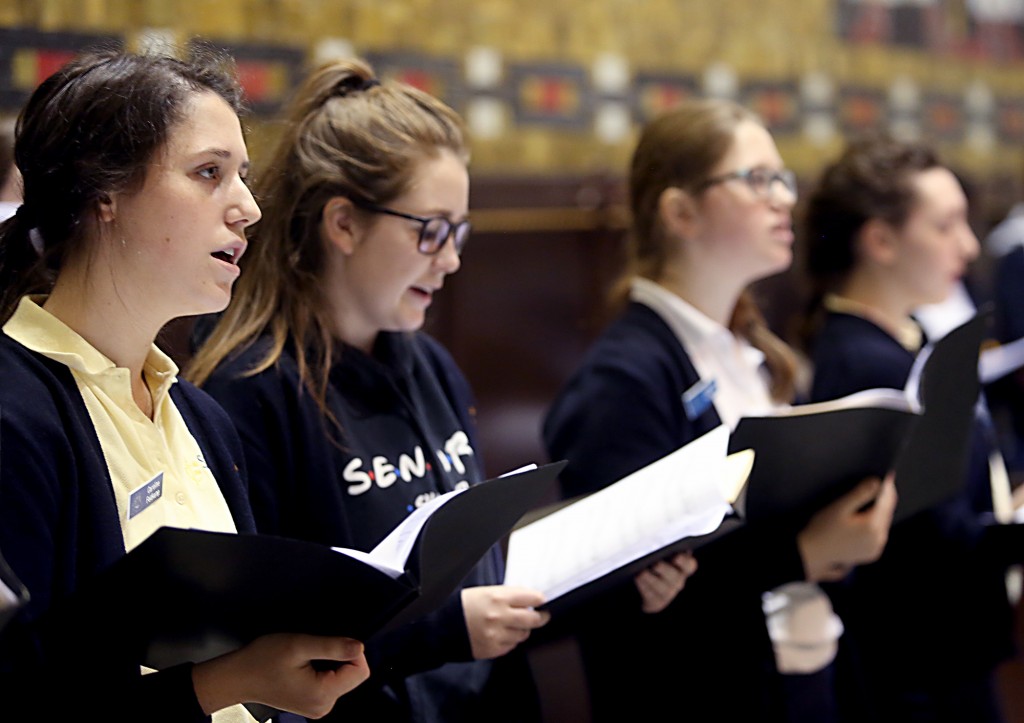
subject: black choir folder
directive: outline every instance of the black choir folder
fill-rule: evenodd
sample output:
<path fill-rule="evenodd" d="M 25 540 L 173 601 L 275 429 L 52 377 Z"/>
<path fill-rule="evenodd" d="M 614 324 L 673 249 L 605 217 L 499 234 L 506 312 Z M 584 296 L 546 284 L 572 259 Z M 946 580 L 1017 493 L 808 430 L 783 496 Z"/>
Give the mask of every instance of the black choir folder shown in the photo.
<path fill-rule="evenodd" d="M 897 522 L 953 496 L 964 484 L 971 427 L 979 392 L 978 368 L 980 347 L 991 316 L 984 311 L 919 353 L 905 390 L 873 389 L 828 402 L 794 406 L 775 414 L 741 419 L 730 440 L 729 450 L 754 449 L 754 467 L 738 507 L 749 522 L 788 515 L 795 520 L 806 518 L 871 475 L 881 477 L 895 469 L 898 501 L 894 518 Z"/>
<path fill-rule="evenodd" d="M 961 491 L 966 483 L 975 413 L 981 395 L 980 364 L 981 346 L 991 327 L 992 311 L 985 309 L 938 341 L 923 361 L 919 392 L 924 414 L 911 431 L 907 443 L 896 462 L 896 482 L 899 498 L 894 520 L 900 521 L 950 498 Z"/>
<path fill-rule="evenodd" d="M 365 641 L 376 634 L 417 619 L 442 603 L 489 548 L 502 539 L 526 510 L 538 503 L 553 483 L 564 462 L 515 472 L 449 495 L 422 520 L 407 520 L 392 533 L 392 543 L 402 536 L 391 574 L 370 564 L 370 558 L 381 559 L 380 548 L 367 555 L 352 556 L 320 544 L 266 535 L 220 533 L 162 527 L 76 594 L 56 617 L 57 625 L 92 626 L 111 644 L 122 645 L 147 666 L 159 669 L 187 661 L 200 662 L 236 648 L 266 633 L 285 632 L 346 636 Z"/>

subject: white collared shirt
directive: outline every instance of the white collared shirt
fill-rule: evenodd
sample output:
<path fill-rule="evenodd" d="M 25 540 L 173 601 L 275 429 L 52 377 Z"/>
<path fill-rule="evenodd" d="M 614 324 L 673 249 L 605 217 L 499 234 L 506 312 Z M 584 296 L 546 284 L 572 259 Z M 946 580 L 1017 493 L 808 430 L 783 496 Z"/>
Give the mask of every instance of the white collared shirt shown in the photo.
<path fill-rule="evenodd" d="M 763 353 L 667 289 L 648 279 L 636 278 L 631 283 L 630 299 L 653 309 L 672 330 L 686 351 L 703 382 L 714 380 L 715 388 L 713 403 L 722 423 L 733 429 L 742 416 L 766 413 L 775 406 L 770 397 Z"/>

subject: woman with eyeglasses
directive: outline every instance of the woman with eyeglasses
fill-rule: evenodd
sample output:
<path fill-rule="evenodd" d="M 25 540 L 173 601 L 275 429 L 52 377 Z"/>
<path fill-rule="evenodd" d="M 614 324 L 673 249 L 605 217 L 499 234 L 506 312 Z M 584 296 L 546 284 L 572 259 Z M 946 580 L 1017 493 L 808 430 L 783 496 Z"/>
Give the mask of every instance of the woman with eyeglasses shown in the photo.
<path fill-rule="evenodd" d="M 469 234 L 467 150 L 463 121 L 442 102 L 405 84 L 375 79 L 367 63 L 333 62 L 313 72 L 296 94 L 284 132 L 256 187 L 264 214 L 241 265 L 244 272 L 231 303 L 190 365 L 190 376 L 225 406 L 242 434 L 250 475 L 250 491 L 258 531 L 353 548 L 370 550 L 414 509 L 440 494 L 484 480 L 474 426 L 474 405 L 469 387 L 448 353 L 421 330 L 433 298 L 461 265 L 460 256 Z M 366 645 L 373 675 L 362 691 L 337 706 L 331 716 L 345 721 L 531 721 L 540 715 L 525 656 L 510 652 L 549 617 L 532 609 L 544 601 L 537 591 L 502 586 L 501 551 L 495 546 L 438 612 Z"/>
<path fill-rule="evenodd" d="M 806 263 L 819 300 L 810 346 L 814 367 L 812 400 L 826 400 L 871 388 L 903 389 L 925 337 L 913 314 L 920 306 L 942 302 L 951 294 L 980 249 L 969 223 L 968 201 L 959 181 L 930 146 L 874 135 L 853 141 L 824 171 L 810 198 L 805 219 Z M 980 422 L 976 427 L 962 494 L 894 525 L 890 542 L 878 563 L 858 572 L 835 598 L 847 622 L 848 636 L 857 653 L 865 695 L 874 705 L 870 721 L 1003 721 L 993 669 L 1013 652 L 1013 618 L 1004 579 L 1007 564 L 1020 562 L 1022 548 L 1017 525 L 984 525 L 981 518 L 993 510 L 988 447 Z"/>
<path fill-rule="evenodd" d="M 629 242 L 631 262 L 623 278 L 624 311 L 597 340 L 549 410 L 542 433 L 551 458 L 570 460 L 561 480 L 565 497 L 595 491 L 670 453 L 723 423 L 733 427 L 741 416 L 766 412 L 793 399 L 796 360 L 792 351 L 769 330 L 746 289 L 753 282 L 786 269 L 793 260 L 791 210 L 797 198 L 793 174 L 785 168 L 769 132 L 751 113 L 729 101 L 691 101 L 647 124 L 632 157 L 628 189 L 633 221 Z M 677 709 L 682 720 L 830 721 L 839 719 L 830 679 L 841 625 L 816 582 L 841 579 L 853 566 L 876 559 L 884 545 L 896 498 L 891 480 L 869 479 L 807 521 L 748 526 L 696 551 L 698 570 L 663 613 L 644 614 L 637 590 L 628 585 L 605 596 L 602 609 L 579 634 L 595 721 L 656 718 L 660 711 Z"/>

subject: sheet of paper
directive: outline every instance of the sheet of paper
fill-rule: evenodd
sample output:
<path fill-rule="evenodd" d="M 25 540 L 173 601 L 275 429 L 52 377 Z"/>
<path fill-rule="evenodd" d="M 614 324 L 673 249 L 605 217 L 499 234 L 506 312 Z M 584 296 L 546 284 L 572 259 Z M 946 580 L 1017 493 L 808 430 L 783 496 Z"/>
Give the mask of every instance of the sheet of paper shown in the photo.
<path fill-rule="evenodd" d="M 463 490 L 455 490 L 437 496 L 413 511 L 397 526 L 369 553 L 347 548 L 332 548 L 337 551 L 363 561 L 396 579 L 405 572 L 406 563 L 420 531 L 434 511 Z"/>
<path fill-rule="evenodd" d="M 916 384 L 920 376 L 919 372 L 914 378 L 913 389 L 909 387 L 905 390 L 879 388 L 863 390 L 833 400 L 788 406 L 781 406 L 768 412 L 763 416 L 790 416 L 821 413 L 833 410 L 869 407 L 876 407 L 900 410 L 921 411 L 917 398 Z"/>
<path fill-rule="evenodd" d="M 673 453 L 597 492 L 513 532 L 510 538 L 505 583 L 540 590 L 550 600 L 683 538 L 712 532 L 721 524 L 751 468 L 754 453 L 748 451 L 727 458 L 728 428 L 723 425 Z"/>
<path fill-rule="evenodd" d="M 988 384 L 1024 366 L 1024 337 L 1012 342 L 986 349 L 981 353 L 979 361 L 979 378 L 983 384 Z"/>

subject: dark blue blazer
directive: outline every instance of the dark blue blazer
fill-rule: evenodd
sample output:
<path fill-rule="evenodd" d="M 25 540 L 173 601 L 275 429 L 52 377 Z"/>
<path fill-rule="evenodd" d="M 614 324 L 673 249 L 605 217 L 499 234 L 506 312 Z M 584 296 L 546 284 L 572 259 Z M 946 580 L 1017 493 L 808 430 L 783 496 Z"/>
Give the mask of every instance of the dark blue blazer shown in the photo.
<path fill-rule="evenodd" d="M 595 720 L 646 719 L 673 709 L 684 719 L 782 720 L 781 677 L 776 670 L 761 605 L 761 594 L 785 582 L 805 578 L 795 541 L 796 528 L 783 525 L 771 528 L 744 528 L 698 551 L 699 569 L 669 608 L 656 615 L 643 615 L 635 586 L 630 581 L 581 612 L 579 640 L 591 689 Z M 720 425 L 713 405 L 688 415 L 681 398 L 699 379 L 692 363 L 669 326 L 649 307 L 634 302 L 600 337 L 556 399 L 545 420 L 543 434 L 549 457 L 569 460 L 561 479 L 565 497 L 597 490 L 666 455 Z"/>
<path fill-rule="evenodd" d="M 207 721 L 195 698 L 189 666 L 141 677 L 138 660 L 110 659 L 103 642 L 116 636 L 117 630 L 81 630 L 81 640 L 49 639 L 40 624 L 41 616 L 126 553 L 107 465 L 87 410 L 70 371 L 63 365 L 31 351 L 0 333 L 0 546 L 9 564 L 28 589 L 32 599 L 0 637 L 0 668 L 5 706 L 61 721 L 87 712 L 104 720 Z M 238 437 L 227 415 L 207 395 L 181 380 L 171 388 L 171 397 L 198 443 L 226 499 L 239 531 L 254 531 L 245 488 L 244 459 Z M 146 605 L 145 591 L 140 591 L 137 599 L 123 601 L 127 605 Z"/>

